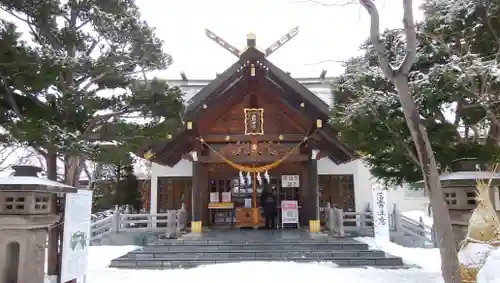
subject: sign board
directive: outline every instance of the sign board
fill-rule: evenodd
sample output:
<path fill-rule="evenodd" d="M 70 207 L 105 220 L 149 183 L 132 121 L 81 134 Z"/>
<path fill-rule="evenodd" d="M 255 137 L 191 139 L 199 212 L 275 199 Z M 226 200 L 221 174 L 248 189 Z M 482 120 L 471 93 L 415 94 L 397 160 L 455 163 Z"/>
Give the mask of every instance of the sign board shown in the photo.
<path fill-rule="evenodd" d="M 373 218 L 374 228 L 375 242 L 380 243 L 389 242 L 390 240 L 389 221 L 388 210 L 387 191 L 382 185 L 378 184 L 372 184 L 373 206 Z"/>
<path fill-rule="evenodd" d="M 219 198 L 219 192 L 211 192 L 209 197 L 210 199 L 210 203 L 218 203 L 220 199 Z"/>
<path fill-rule="evenodd" d="M 223 192 L 221 193 L 222 201 L 223 202 L 231 202 L 231 192 Z"/>
<path fill-rule="evenodd" d="M 299 175 L 283 175 L 281 176 L 282 178 L 281 183 L 282 187 L 287 187 L 296 188 L 300 187 L 300 180 Z"/>
<path fill-rule="evenodd" d="M 61 278 L 61 282 L 65 282 L 77 279 L 77 282 L 84 282 L 87 271 L 88 263 L 88 251 L 90 243 L 90 230 L 91 220 L 92 198 L 92 191 L 79 189 L 77 193 L 70 193 L 66 194 L 65 199 L 64 224 L 64 232 L 62 242 L 62 255 Z"/>
<path fill-rule="evenodd" d="M 283 200 L 285 201 L 281 201 L 282 227 L 283 225 L 284 224 L 299 224 L 299 216 L 298 205 L 298 201 L 292 200 Z"/>

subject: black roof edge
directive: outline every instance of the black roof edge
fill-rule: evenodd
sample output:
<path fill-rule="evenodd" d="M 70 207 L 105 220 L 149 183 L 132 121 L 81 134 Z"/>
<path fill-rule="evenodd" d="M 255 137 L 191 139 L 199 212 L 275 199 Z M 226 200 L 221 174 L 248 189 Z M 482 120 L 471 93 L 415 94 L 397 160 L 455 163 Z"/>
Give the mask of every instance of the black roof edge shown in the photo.
<path fill-rule="evenodd" d="M 186 109 L 186 113 L 192 112 L 201 107 L 202 102 L 206 100 L 213 93 L 223 84 L 229 80 L 237 71 L 241 67 L 240 61 L 238 61 L 225 71 L 219 76 L 204 87 L 197 93 L 188 101 L 188 105 Z"/>
<path fill-rule="evenodd" d="M 269 69 L 269 72 L 275 76 L 283 84 L 287 85 L 296 91 L 300 94 L 312 104 L 320 110 L 323 115 L 329 115 L 329 105 L 304 86 L 294 79 L 289 75 L 285 72 L 266 59 L 263 61 Z"/>
<path fill-rule="evenodd" d="M 238 70 L 242 66 L 249 60 L 265 60 L 264 54 L 258 50 L 252 47 L 250 47 L 242 53 L 238 61 L 237 61 L 212 81 L 204 87 L 197 93 L 188 101 L 188 106 L 186 110 L 187 115 L 192 112 L 201 107 L 202 102 L 206 100 L 213 93 L 232 77 Z"/>

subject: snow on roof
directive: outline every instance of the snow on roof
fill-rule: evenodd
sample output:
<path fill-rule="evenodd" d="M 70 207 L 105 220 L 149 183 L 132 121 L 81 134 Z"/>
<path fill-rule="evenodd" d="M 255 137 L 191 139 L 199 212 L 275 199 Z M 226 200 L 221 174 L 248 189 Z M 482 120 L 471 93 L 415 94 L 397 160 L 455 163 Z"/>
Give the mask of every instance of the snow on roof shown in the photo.
<path fill-rule="evenodd" d="M 325 82 L 324 85 L 315 85 L 312 87 L 308 87 L 306 84 L 306 87 L 318 97 L 326 103 L 331 107 L 332 105 L 332 95 L 331 90 L 327 82 Z M 185 93 L 184 97 L 183 97 L 185 102 L 187 103 L 192 97 L 202 89 L 202 86 L 179 85 L 178 85 Z"/>
<path fill-rule="evenodd" d="M 497 173 L 485 171 L 457 171 L 459 172 L 446 173 L 440 174 L 440 180 L 442 184 L 451 183 L 458 181 L 467 181 L 484 180 L 488 180 L 492 179 L 494 181 L 500 181 L 500 173 Z M 410 185 L 415 188 L 420 188 L 424 186 L 424 181 L 422 180 Z"/>
<path fill-rule="evenodd" d="M 455 172 L 451 173 L 443 174 L 439 177 L 441 181 L 463 180 L 473 180 L 480 179 L 484 180 L 495 179 L 499 179 L 500 181 L 500 173 L 489 172 L 481 171 L 458 171 L 460 172 Z"/>
<path fill-rule="evenodd" d="M 0 191 L 11 191 L 15 190 L 32 191 L 43 191 L 54 190 L 64 192 L 76 192 L 76 189 L 73 187 L 62 183 L 38 177 L 12 176 L 6 177 L 0 177 Z"/>

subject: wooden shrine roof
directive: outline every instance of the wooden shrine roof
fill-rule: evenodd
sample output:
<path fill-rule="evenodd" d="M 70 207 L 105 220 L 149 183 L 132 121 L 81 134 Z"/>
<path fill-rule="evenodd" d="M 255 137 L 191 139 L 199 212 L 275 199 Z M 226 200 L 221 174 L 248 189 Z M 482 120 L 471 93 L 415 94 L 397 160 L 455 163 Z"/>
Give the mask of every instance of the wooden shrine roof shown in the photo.
<path fill-rule="evenodd" d="M 246 51 L 242 53 L 238 61 L 231 66 L 192 97 L 185 114 L 184 121 L 197 121 L 207 104 L 212 103 L 220 98 L 244 79 L 247 73 L 243 70 L 250 68 L 249 64 L 254 62 L 256 68 L 260 68 L 267 81 L 281 89 L 287 95 L 282 95 L 281 99 L 288 105 L 295 107 L 300 114 L 313 120 L 320 119 L 323 121 L 323 127 L 317 130 L 322 138 L 331 146 L 328 151 L 330 159 L 338 164 L 348 162 L 357 157 L 356 153 L 344 145 L 338 140 L 336 132 L 327 124 L 329 116 L 329 106 L 321 99 L 304 86 L 294 79 L 288 74 L 267 60 L 262 52 L 250 46 Z M 170 140 L 160 141 L 155 143 L 146 150 L 142 150 L 137 154 L 142 157 L 146 152 L 150 151 L 153 155 L 152 161 L 170 166 L 174 166 L 182 157 L 182 155 L 192 150 L 195 139 L 194 131 L 186 130 L 175 136 Z M 302 102 L 307 107 L 299 107 Z"/>

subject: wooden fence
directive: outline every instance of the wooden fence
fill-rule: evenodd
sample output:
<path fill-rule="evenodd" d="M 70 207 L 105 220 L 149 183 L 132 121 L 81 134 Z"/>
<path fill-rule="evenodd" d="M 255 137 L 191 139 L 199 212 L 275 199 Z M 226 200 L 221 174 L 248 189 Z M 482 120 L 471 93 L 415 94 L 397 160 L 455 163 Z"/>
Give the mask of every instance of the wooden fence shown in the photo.
<path fill-rule="evenodd" d="M 117 208 L 115 209 L 113 214 L 91 224 L 91 241 L 99 240 L 108 235 L 113 233 L 117 233 L 125 231 L 135 231 L 139 232 L 143 231 L 152 232 L 165 232 L 166 236 L 170 237 L 178 234 L 186 228 L 186 212 L 183 205 L 182 208 L 178 210 L 170 210 L 165 213 L 149 214 L 133 214 L 123 213 Z"/>

